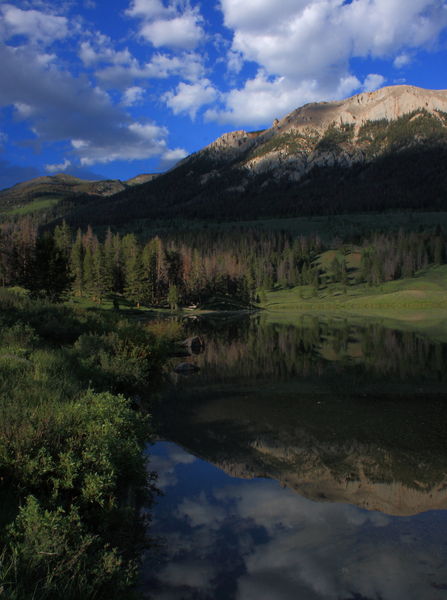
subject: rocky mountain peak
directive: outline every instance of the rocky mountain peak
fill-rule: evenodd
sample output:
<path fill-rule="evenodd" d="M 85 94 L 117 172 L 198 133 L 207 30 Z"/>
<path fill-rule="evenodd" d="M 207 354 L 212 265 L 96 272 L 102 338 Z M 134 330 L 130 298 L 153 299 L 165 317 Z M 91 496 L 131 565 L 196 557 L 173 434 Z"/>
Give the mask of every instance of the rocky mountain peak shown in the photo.
<path fill-rule="evenodd" d="M 220 161 L 233 160 L 253 151 L 257 154 L 266 154 L 263 148 L 275 146 L 274 154 L 284 153 L 280 142 L 274 142 L 286 134 L 303 137 L 321 138 L 333 126 L 351 126 L 355 136 L 366 122 L 385 121 L 391 122 L 418 110 L 428 112 L 436 117 L 438 112 L 447 113 L 447 90 L 428 90 L 406 85 L 398 85 L 383 88 L 374 92 L 365 92 L 341 101 L 311 103 L 298 108 L 281 119 L 275 119 L 272 126 L 265 130 L 254 132 L 239 130 L 226 133 L 204 148 L 193 156 L 198 157 L 205 155 Z M 308 154 L 314 149 L 305 145 L 301 149 Z M 188 163 L 191 157 L 187 157 L 177 165 Z M 249 167 L 254 166 L 249 155 Z M 285 153 L 290 155 L 289 148 Z M 260 162 L 256 159 L 255 164 Z"/>
<path fill-rule="evenodd" d="M 333 124 L 347 124 L 359 127 L 369 121 L 387 120 L 392 121 L 412 112 L 423 109 L 431 113 L 438 111 L 447 112 L 447 90 L 428 90 L 406 85 L 397 85 L 383 88 L 374 92 L 365 92 L 341 101 L 324 102 L 308 104 L 294 111 L 279 121 L 275 128 L 285 130 L 315 129 L 323 131 Z"/>

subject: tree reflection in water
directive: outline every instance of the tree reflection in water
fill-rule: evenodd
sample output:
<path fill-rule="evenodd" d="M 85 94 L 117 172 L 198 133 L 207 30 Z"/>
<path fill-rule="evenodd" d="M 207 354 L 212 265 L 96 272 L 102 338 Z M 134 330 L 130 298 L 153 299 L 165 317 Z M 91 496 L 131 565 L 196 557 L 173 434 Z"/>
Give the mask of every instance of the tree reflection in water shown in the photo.
<path fill-rule="evenodd" d="M 146 589 L 155 590 L 153 598 L 249 600 L 329 599 L 438 600 L 447 588 L 447 553 L 443 533 L 447 519 L 447 449 L 446 345 L 419 334 L 387 329 L 374 322 L 360 328 L 350 322 L 304 318 L 298 326 L 269 324 L 257 317 L 240 321 L 195 324 L 193 331 L 206 337 L 205 351 L 194 359 L 202 370 L 190 378 L 174 377 L 169 391 L 154 413 L 160 431 L 167 441 L 156 447 L 152 467 L 158 470 L 166 493 L 156 514 L 156 527 L 166 538 L 166 558 L 159 563 L 157 580 L 146 580 Z"/>

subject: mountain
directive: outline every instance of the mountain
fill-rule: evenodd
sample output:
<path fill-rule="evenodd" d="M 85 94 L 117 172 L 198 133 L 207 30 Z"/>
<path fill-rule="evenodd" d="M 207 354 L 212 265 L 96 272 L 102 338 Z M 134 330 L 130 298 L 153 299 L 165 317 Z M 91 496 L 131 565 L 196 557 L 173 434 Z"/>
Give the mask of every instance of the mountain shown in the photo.
<path fill-rule="evenodd" d="M 271 128 L 255 132 L 237 131 L 225 134 L 208 146 L 184 159 L 171 170 L 157 178 L 136 188 L 123 190 L 108 200 L 101 201 L 90 219 L 118 223 L 135 218 L 218 218 L 229 219 L 374 211 L 393 209 L 439 210 L 447 208 L 447 91 L 433 91 L 407 86 L 392 86 L 370 93 L 363 93 L 343 101 L 314 103 L 299 108 L 280 120 L 275 120 Z M 85 211 L 81 210 L 73 216 L 75 220 L 86 221 Z"/>
<path fill-rule="evenodd" d="M 160 175 L 141 175 L 129 180 L 85 181 L 63 174 L 34 179 L 0 192 L 0 213 L 7 215 L 35 213 L 41 222 L 50 222 L 64 217 L 75 226 L 88 224 L 119 225 L 138 219 L 158 219 L 189 218 L 233 220 L 308 215 L 322 215 L 391 210 L 447 210 L 447 90 L 436 91 L 400 85 L 360 94 L 346 100 L 308 104 L 275 121 L 270 129 L 255 132 L 237 131 L 225 134 L 201 150 L 185 158 L 169 171 Z"/>
<path fill-rule="evenodd" d="M 0 191 L 0 215 L 9 216 L 29 214 L 38 214 L 41 219 L 49 219 L 67 215 L 76 207 L 82 206 L 86 208 L 100 198 L 108 198 L 127 189 L 153 180 L 158 175 L 150 174 L 141 174 L 125 182 L 118 180 L 110 180 L 88 181 L 63 173 L 52 176 L 42 176 L 16 185 L 10 188 Z"/>

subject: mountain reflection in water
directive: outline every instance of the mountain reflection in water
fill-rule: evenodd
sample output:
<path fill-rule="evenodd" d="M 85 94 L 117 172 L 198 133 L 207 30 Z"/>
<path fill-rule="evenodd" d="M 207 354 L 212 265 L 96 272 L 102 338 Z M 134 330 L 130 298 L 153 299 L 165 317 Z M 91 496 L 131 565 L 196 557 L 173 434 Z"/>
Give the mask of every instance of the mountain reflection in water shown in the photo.
<path fill-rule="evenodd" d="M 160 473 L 160 485 L 165 492 L 155 515 L 155 531 L 165 538 L 165 556 L 158 559 L 156 580 L 150 574 L 155 566 L 148 560 L 145 589 L 156 599 L 196 599 L 287 600 L 298 599 L 370 600 L 439 599 L 447 597 L 447 548 L 444 534 L 447 523 L 447 430 L 446 345 L 419 334 L 389 330 L 374 323 L 362 328 L 343 321 L 330 322 L 304 318 L 297 327 L 264 323 L 257 318 L 237 321 L 194 324 L 194 331 L 206 337 L 205 352 L 190 359 L 202 368 L 199 374 L 188 378 L 173 376 L 172 385 L 154 415 L 160 432 L 167 441 L 155 445 L 151 466 Z"/>

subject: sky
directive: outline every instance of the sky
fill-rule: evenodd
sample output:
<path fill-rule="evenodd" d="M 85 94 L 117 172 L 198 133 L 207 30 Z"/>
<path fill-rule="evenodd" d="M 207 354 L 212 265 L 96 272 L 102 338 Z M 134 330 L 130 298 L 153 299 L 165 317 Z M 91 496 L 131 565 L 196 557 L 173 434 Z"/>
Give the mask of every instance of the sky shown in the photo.
<path fill-rule="evenodd" d="M 249 131 L 270 127 L 273 121 L 307 102 L 340 99 L 388 85 L 407 84 L 433 89 L 447 89 L 447 0 L 51 0 L 0 0 L 0 189 L 36 176 L 64 172 L 88 179 L 106 178 L 126 180 L 140 173 L 162 172 L 227 131 L 243 129 Z"/>

